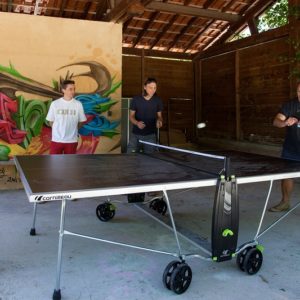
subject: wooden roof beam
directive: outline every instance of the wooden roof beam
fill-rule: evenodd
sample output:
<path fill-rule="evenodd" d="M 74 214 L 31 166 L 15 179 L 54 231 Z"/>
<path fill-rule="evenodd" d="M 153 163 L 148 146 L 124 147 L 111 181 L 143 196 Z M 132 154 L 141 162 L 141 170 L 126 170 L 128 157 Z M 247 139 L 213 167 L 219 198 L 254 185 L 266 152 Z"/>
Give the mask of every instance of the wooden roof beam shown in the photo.
<path fill-rule="evenodd" d="M 60 7 L 59 13 L 59 17 L 62 17 L 64 13 L 65 8 L 67 4 L 68 0 L 62 0 Z"/>
<path fill-rule="evenodd" d="M 179 40 L 187 31 L 195 22 L 197 19 L 197 17 L 192 17 L 190 20 L 177 36 L 175 39 L 167 49 L 168 51 L 176 45 Z"/>
<path fill-rule="evenodd" d="M 173 16 L 169 22 L 164 28 L 163 31 L 158 34 L 156 38 L 154 43 L 151 45 L 150 49 L 153 49 L 153 46 L 154 48 L 165 33 L 166 33 L 173 24 L 173 23 L 176 19 L 179 16 L 177 15 L 173 15 Z"/>
<path fill-rule="evenodd" d="M 238 22 L 241 18 L 240 16 L 233 14 L 225 13 L 212 10 L 205 9 L 187 6 L 168 3 L 158 2 L 153 2 L 146 6 L 147 9 L 151 9 L 170 13 L 174 13 L 180 15 L 189 15 L 206 18 L 210 19 L 223 20 L 232 23 Z"/>
<path fill-rule="evenodd" d="M 12 12 L 13 6 L 13 0 L 9 0 L 7 6 L 7 12 Z"/>
<path fill-rule="evenodd" d="M 221 38 L 218 40 L 216 44 L 220 44 L 223 43 L 234 34 L 244 27 L 243 26 L 247 25 L 248 21 L 254 18 L 259 15 L 265 10 L 273 3 L 274 3 L 274 0 L 259 0 L 256 5 L 255 5 L 248 11 L 245 14 L 239 21 L 234 24 L 231 25 L 225 34 L 223 34 Z"/>
<path fill-rule="evenodd" d="M 201 28 L 190 41 L 185 48 L 184 51 L 185 52 L 197 41 L 202 34 L 203 33 L 213 24 L 214 20 L 210 21 L 209 21 L 204 28 Z"/>
<path fill-rule="evenodd" d="M 177 59 L 186 59 L 190 60 L 192 59 L 192 55 L 187 53 L 175 52 L 168 51 L 170 52 L 165 51 L 153 50 L 147 49 L 143 49 L 133 48 L 123 47 L 122 50 L 122 54 L 125 55 L 134 55 L 141 56 L 143 51 L 143 54 L 146 58 L 146 56 L 157 57 L 174 58 Z"/>
<path fill-rule="evenodd" d="M 134 14 L 139 15 L 143 13 L 146 5 L 150 4 L 153 0 L 121 0 L 107 15 L 104 19 L 105 21 L 118 22 L 126 22 L 128 18 L 133 16 Z"/>
<path fill-rule="evenodd" d="M 216 0 L 208 0 L 204 3 L 203 8 L 205 9 L 209 8 L 209 6 Z"/>
<path fill-rule="evenodd" d="M 97 4 L 95 12 L 97 13 L 94 16 L 94 20 L 101 20 L 103 17 L 104 13 L 106 13 L 108 6 L 108 5 L 107 1 L 99 1 Z"/>
<path fill-rule="evenodd" d="M 75 13 L 76 14 L 80 14 L 80 15 L 82 14 L 78 12 L 78 8 L 79 2 L 75 2 L 75 4 L 74 8 L 75 12 L 72 12 L 70 18 L 74 18 Z M 83 12 L 85 13 L 86 9 L 86 7 L 85 5 Z M 86 5 L 88 3 L 87 1 Z"/>
<path fill-rule="evenodd" d="M 104 20 L 107 21 L 111 21 L 116 22 L 123 16 L 124 16 L 131 5 L 137 1 L 123 0 L 119 3 L 119 4 L 112 9 L 105 17 Z"/>
<path fill-rule="evenodd" d="M 207 28 L 202 31 L 193 39 L 191 41 L 186 48 L 185 51 L 187 51 L 190 46 L 191 48 L 194 42 L 195 44 L 199 37 L 209 28 Z M 215 37 L 214 36 L 213 41 L 212 41 L 206 46 L 204 50 L 208 49 L 210 46 L 216 43 L 217 44 L 219 44 L 220 37 L 219 35 Z M 235 1 L 236 0 L 231 0 L 228 4 L 221 9 L 221 12 L 225 12 L 226 10 L 230 8 Z M 247 6 L 240 11 L 240 15 L 243 15 L 247 9 Z M 221 39 L 222 37 L 223 36 L 221 32 Z M 213 23 L 212 21 L 211 23 Z"/>
<path fill-rule="evenodd" d="M 159 12 L 154 12 L 150 18 L 146 23 L 144 26 L 144 29 L 140 31 L 140 32 L 137 36 L 132 46 L 134 47 L 138 44 L 140 40 L 143 36 L 146 31 L 147 33 L 147 31 L 151 25 L 152 23 L 156 18 L 159 14 Z"/>
<path fill-rule="evenodd" d="M 258 31 L 258 29 L 255 21 L 256 20 L 252 18 L 248 20 L 248 26 L 250 30 L 251 34 L 251 35 L 260 33 Z"/>
<path fill-rule="evenodd" d="M 228 43 L 222 44 L 209 48 L 202 52 L 195 55 L 193 59 L 204 59 L 219 55 L 221 55 L 241 49 L 256 45 L 262 44 L 273 40 L 282 39 L 288 37 L 289 31 L 289 25 L 285 25 L 285 26 L 274 29 L 260 33 L 259 35 L 255 35 L 247 37 L 243 39 L 238 40 Z"/>
<path fill-rule="evenodd" d="M 231 9 L 231 7 L 236 0 L 231 0 L 227 5 L 223 7 L 221 11 L 223 11 L 223 12 L 229 9 L 230 7 Z"/>

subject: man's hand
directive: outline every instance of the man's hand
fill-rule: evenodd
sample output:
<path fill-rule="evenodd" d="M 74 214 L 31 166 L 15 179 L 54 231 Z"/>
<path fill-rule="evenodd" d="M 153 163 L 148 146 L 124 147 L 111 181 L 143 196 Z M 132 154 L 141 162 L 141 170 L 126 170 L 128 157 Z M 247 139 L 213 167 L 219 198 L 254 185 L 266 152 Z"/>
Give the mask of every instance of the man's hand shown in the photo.
<path fill-rule="evenodd" d="M 157 120 L 156 122 L 156 126 L 157 128 L 161 128 L 163 124 L 161 120 Z"/>
<path fill-rule="evenodd" d="M 285 120 L 286 127 L 287 126 L 291 126 L 297 123 L 298 123 L 298 119 L 294 117 L 289 117 L 289 118 Z"/>
<path fill-rule="evenodd" d="M 143 129 L 146 127 L 145 123 L 142 121 L 137 121 L 136 126 L 140 129 L 142 130 Z"/>

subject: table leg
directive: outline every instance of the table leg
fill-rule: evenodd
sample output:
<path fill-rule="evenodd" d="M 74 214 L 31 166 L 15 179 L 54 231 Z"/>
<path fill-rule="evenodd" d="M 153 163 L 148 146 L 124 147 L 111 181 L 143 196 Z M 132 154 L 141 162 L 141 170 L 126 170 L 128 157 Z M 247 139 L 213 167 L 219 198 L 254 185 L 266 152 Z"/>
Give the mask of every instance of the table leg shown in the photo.
<path fill-rule="evenodd" d="M 30 235 L 33 236 L 37 235 L 36 234 L 35 224 L 36 220 L 37 208 L 37 202 L 34 203 L 33 213 L 33 217 L 32 226 L 30 231 Z"/>
<path fill-rule="evenodd" d="M 166 190 L 163 190 L 164 197 L 167 203 L 168 211 L 169 213 L 172 226 L 176 241 L 178 248 L 179 254 L 179 258 L 182 258 L 182 252 L 178 236 L 172 211 L 168 196 Z"/>
<path fill-rule="evenodd" d="M 66 200 L 62 200 L 61 211 L 60 225 L 59 234 L 58 254 L 57 261 L 56 280 L 56 284 L 55 289 L 53 295 L 53 300 L 59 300 L 61 299 L 60 282 L 61 273 L 62 257 L 63 238 L 64 234 L 65 213 L 66 207 Z"/>

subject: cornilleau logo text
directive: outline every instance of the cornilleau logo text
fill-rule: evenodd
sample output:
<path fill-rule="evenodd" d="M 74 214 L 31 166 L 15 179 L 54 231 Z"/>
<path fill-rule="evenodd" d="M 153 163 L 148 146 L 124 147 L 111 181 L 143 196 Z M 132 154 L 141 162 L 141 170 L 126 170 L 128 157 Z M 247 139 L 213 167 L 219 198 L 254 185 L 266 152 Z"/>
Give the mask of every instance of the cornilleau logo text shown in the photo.
<path fill-rule="evenodd" d="M 65 200 L 70 199 L 73 197 L 70 195 L 62 195 L 50 196 L 46 196 L 40 195 L 42 196 L 37 196 L 35 197 L 35 201 L 46 201 L 61 200 Z"/>

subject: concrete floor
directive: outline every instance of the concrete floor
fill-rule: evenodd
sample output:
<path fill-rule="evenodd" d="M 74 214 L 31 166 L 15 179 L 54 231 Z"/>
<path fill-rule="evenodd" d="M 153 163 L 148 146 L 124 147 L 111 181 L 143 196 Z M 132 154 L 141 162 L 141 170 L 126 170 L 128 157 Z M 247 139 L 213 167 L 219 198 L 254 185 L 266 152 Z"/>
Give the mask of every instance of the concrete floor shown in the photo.
<path fill-rule="evenodd" d="M 300 244 L 299 225 L 300 209 L 297 209 L 260 239 L 260 243 L 265 247 L 263 264 L 261 269 L 256 275 L 250 276 L 240 271 L 237 267 L 235 260 L 221 263 L 192 259 L 187 261 L 193 272 L 193 280 L 188 290 L 183 295 L 177 295 L 165 288 L 161 279 L 165 267 L 174 257 L 106 244 L 77 237 L 67 236 L 64 241 L 61 283 L 62 299 L 112 299 L 135 299 L 139 300 L 162 299 L 259 299 L 300 299 Z M 24 191 L 0 191 L 0 300 L 38 300 L 51 299 L 55 284 L 56 261 L 58 238 L 58 228 L 60 213 L 60 202 L 53 202 L 38 206 L 37 236 L 29 236 L 32 219 L 32 205 L 28 201 Z M 66 229 L 84 234 L 125 242 L 167 251 L 176 252 L 175 240 L 171 232 L 129 204 L 117 203 L 117 211 L 114 219 L 106 223 L 101 222 L 96 218 L 95 207 L 105 199 L 87 199 L 67 203 Z M 210 233 L 210 218 L 214 192 L 212 188 L 204 188 L 181 194 L 170 193 L 176 222 L 181 226 L 186 226 L 207 238 Z M 266 183 L 240 186 L 240 226 L 239 245 L 252 239 L 256 230 L 268 187 Z M 280 197 L 280 187 L 276 182 L 270 201 L 273 205 Z M 182 245 L 184 253 L 200 252 L 193 246 L 183 240 Z M 281 214 L 267 213 L 265 225 L 275 220 Z M 294 205 L 300 197 L 300 186 L 297 182 L 293 196 Z M 118 201 L 126 198 L 116 197 Z"/>

